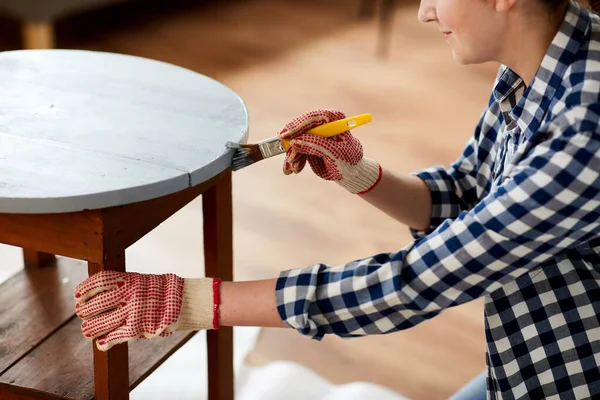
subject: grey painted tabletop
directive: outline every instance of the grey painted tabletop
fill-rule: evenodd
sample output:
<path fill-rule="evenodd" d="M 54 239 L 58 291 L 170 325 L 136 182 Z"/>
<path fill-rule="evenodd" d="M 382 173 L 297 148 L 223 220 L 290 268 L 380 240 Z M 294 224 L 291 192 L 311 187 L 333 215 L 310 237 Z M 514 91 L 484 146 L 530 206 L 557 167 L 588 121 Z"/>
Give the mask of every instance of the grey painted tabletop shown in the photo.
<path fill-rule="evenodd" d="M 246 143 L 249 119 L 246 106 L 240 97 L 226 86 L 206 76 L 171 64 L 127 55 L 77 50 L 23 50 L 0 53 L 0 213 L 58 213 L 110 207 L 164 196 L 203 182 L 215 176 L 230 166 L 233 150 L 226 147 L 228 141 Z"/>

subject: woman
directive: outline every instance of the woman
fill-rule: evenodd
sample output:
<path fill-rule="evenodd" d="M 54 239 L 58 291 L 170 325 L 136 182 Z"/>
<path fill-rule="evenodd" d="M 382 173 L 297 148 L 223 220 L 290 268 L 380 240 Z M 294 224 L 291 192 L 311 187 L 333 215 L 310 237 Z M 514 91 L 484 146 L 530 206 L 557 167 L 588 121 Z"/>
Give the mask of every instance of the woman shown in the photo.
<path fill-rule="evenodd" d="M 448 309 L 484 296 L 485 302 L 487 393 L 491 398 L 588 398 L 600 395 L 600 209 L 600 20 L 597 14 L 569 0 L 422 0 L 418 19 L 436 24 L 452 48 L 455 60 L 463 65 L 497 60 L 501 65 L 489 101 L 463 154 L 448 168 L 434 167 L 408 175 L 395 174 L 363 155 L 361 145 L 349 132 L 329 140 L 304 133 L 312 126 L 345 117 L 340 111 L 322 110 L 305 113 L 286 124 L 279 134 L 293 143 L 284 163 L 284 174 L 301 173 L 307 161 L 317 176 L 334 182 L 410 227 L 416 241 L 393 253 L 384 253 L 338 266 L 317 265 L 282 272 L 277 279 L 245 282 L 222 282 L 218 279 L 184 279 L 172 274 L 156 275 L 110 272 L 97 273 L 79 285 L 75 293 L 77 314 L 83 319 L 82 330 L 102 351 L 122 342 L 143 337 L 167 336 L 176 330 L 217 329 L 221 326 L 288 326 L 317 341 L 327 333 L 347 337 L 387 333 L 410 328 Z"/>

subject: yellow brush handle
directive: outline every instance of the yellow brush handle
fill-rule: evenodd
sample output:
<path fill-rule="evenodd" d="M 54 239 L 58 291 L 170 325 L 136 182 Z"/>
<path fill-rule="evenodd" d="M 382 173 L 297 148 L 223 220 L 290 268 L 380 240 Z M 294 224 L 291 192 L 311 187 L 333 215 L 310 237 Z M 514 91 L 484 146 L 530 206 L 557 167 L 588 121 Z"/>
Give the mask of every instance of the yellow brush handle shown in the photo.
<path fill-rule="evenodd" d="M 331 137 L 345 132 L 351 129 L 365 124 L 371 122 L 372 119 L 369 113 L 359 115 L 334 121 L 315 127 L 306 132 L 306 133 L 324 137 Z M 282 140 L 282 144 L 287 153 L 290 147 L 288 141 Z"/>

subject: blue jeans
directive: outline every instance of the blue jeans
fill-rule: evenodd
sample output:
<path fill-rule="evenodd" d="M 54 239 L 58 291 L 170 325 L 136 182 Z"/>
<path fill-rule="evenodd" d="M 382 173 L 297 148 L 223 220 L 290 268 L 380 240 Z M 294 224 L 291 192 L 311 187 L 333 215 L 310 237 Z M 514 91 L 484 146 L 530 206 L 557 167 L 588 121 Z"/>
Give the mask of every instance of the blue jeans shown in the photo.
<path fill-rule="evenodd" d="M 486 385 L 487 371 L 483 371 L 455 393 L 448 400 L 486 400 L 487 396 L 486 391 Z"/>

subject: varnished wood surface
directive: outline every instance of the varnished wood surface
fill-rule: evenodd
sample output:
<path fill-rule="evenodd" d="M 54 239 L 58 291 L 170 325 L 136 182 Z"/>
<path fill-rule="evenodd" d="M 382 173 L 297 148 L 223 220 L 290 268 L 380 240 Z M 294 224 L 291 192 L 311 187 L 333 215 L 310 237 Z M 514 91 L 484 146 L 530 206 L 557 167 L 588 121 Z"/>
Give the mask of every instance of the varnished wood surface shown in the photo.
<path fill-rule="evenodd" d="M 233 237 L 232 178 L 231 174 L 225 174 L 217 183 L 202 195 L 203 215 L 204 259 L 204 274 L 209 277 L 218 277 L 226 281 L 234 280 L 233 267 Z M 210 330 L 206 332 L 207 337 L 208 375 L 208 399 L 215 400 L 235 400 L 234 388 L 233 343 L 233 327 L 222 327 L 218 330 Z"/>
<path fill-rule="evenodd" d="M 85 269 L 80 262 L 76 262 L 68 259 L 61 259 L 47 267 L 36 269 L 28 269 L 14 276 L 0 286 L 0 376 L 4 372 L 24 354 L 53 333 L 55 329 L 69 320 L 74 315 L 73 302 L 73 292 L 78 283 L 87 277 Z"/>
<path fill-rule="evenodd" d="M 25 264 L 33 267 L 50 259 L 52 254 L 100 263 L 104 260 L 104 251 L 121 251 L 126 249 L 216 183 L 225 176 L 229 176 L 229 170 L 226 170 L 204 182 L 169 195 L 160 198 L 98 210 L 89 210 L 78 212 L 42 214 L 22 214 L 0 213 L 0 243 L 27 248 L 24 252 Z M 39 253 L 30 249 L 51 252 L 51 254 Z"/>
<path fill-rule="evenodd" d="M 99 209 L 79 212 L 54 214 L 12 214 L 0 213 L 0 243 L 85 260 L 101 262 L 104 239 L 102 215 Z"/>
<path fill-rule="evenodd" d="M 28 249 L 23 249 L 23 255 L 24 263 L 25 267 L 30 268 L 39 268 L 44 266 L 52 262 L 55 258 L 54 254 L 45 253 L 34 250 Z"/>
<path fill-rule="evenodd" d="M 33 388 L 40 391 L 75 400 L 94 400 L 94 391 L 93 360 L 89 342 L 81 335 L 80 320 L 74 318 L 47 341 L 31 352 L 29 356 L 2 375 L 0 375 L 0 395 L 3 389 L 10 392 L 9 387 L 2 385 L 9 383 L 13 385 Z M 146 340 L 138 341 L 129 347 L 130 372 L 129 377 L 129 384 L 131 389 L 138 384 L 141 378 L 146 376 L 163 362 L 166 358 L 189 340 L 195 333 L 177 331 L 174 335 L 159 341 L 152 341 Z M 126 397 L 114 397 L 117 399 Z"/>
<path fill-rule="evenodd" d="M 129 366 L 128 351 L 129 343 L 123 343 L 112 348 L 107 351 L 102 351 L 98 349 L 95 343 L 89 343 L 90 353 L 93 353 L 93 376 L 94 386 L 93 388 L 95 400 L 129 400 L 129 376 L 130 370 Z M 91 276 L 102 271 L 108 270 L 112 271 L 125 272 L 126 268 L 125 252 L 116 248 L 107 248 L 104 253 L 102 263 L 88 262 L 88 275 Z M 61 383 L 66 386 L 64 382 Z"/>
<path fill-rule="evenodd" d="M 108 208 L 101 211 L 104 232 L 111 232 L 103 237 L 105 246 L 117 249 L 126 249 L 135 243 L 165 220 L 169 219 L 171 216 L 203 193 L 208 191 L 225 177 L 230 179 L 229 170 L 225 170 L 212 178 L 202 183 L 170 195 L 156 199 L 148 200 L 132 204 Z M 194 225 L 194 221 L 190 221 L 190 228 Z"/>
<path fill-rule="evenodd" d="M 451 51 L 434 26 L 425 26 L 416 21 L 417 3 L 401 1 L 394 17 L 388 60 L 376 58 L 377 23 L 373 20 L 357 20 L 360 0 L 285 2 L 270 0 L 187 3 L 179 7 L 165 4 L 141 8 L 129 4 L 60 22 L 57 27 L 59 46 L 121 52 L 172 62 L 219 79 L 243 97 L 251 114 L 249 142 L 272 136 L 287 120 L 306 110 L 319 107 L 335 107 L 351 115 L 370 111 L 374 121 L 356 132 L 367 153 L 389 168 L 404 172 L 438 163 L 447 165 L 460 154 L 489 96 L 497 65 L 460 66 L 453 63 Z M 268 160 L 233 174 L 235 279 L 273 278 L 280 270 L 325 262 L 333 265 L 380 252 L 396 250 L 411 240 L 406 228 L 331 183 L 320 181 L 308 170 L 297 176 L 282 176 L 280 158 Z M 321 344 L 308 340 L 289 330 L 265 329 L 255 349 L 246 362 L 259 365 L 275 359 L 287 359 L 302 363 L 334 382 L 365 380 L 384 385 L 414 399 L 444 399 L 484 368 L 483 302 L 478 301 L 450 310 L 410 331 L 346 341 L 328 336 Z M 136 261 L 137 270 L 151 272 L 175 272 L 188 276 L 201 276 L 202 233 L 189 227 L 189 220 L 201 218 L 202 202 L 199 198 L 132 247 L 128 259 Z M 18 39 L 4 23 L 0 44 L 9 49 L 18 46 Z M 167 393 L 163 382 L 159 382 L 156 392 Z"/>
<path fill-rule="evenodd" d="M 41 398 L 53 399 L 60 396 L 72 399 L 92 400 L 94 393 L 94 376 L 92 372 L 94 363 L 102 362 L 101 358 L 113 356 L 124 350 L 129 356 L 130 371 L 121 371 L 116 363 L 106 363 L 111 369 L 111 379 L 125 386 L 124 394 L 136 386 L 175 351 L 192 337 L 194 333 L 179 332 L 162 341 L 140 341 L 128 346 L 116 348 L 117 352 L 95 354 L 97 360 L 93 359 L 90 342 L 81 333 L 81 320 L 74 316 L 73 293 L 76 285 L 87 276 L 84 262 L 59 257 L 57 262 L 40 269 L 24 269 L 0 286 L 0 384 L 0 399 L 29 399 L 36 390 Z M 107 269 L 119 267 L 107 264 Z M 102 398 L 102 392 L 98 392 L 98 400 Z M 41 392 L 47 392 L 47 397 L 42 397 Z M 105 382 L 98 382 L 106 388 Z"/>
<path fill-rule="evenodd" d="M 0 383 L 0 398 L 3 400 L 65 400 L 64 397 L 60 396 L 53 395 L 37 391 L 33 393 L 29 390 L 25 388 L 19 387 L 10 386 Z"/>
<path fill-rule="evenodd" d="M 181 344 L 161 341 L 140 348 L 145 352 L 137 357 L 149 362 L 142 365 L 134 365 L 135 360 L 128 356 L 128 344 L 120 344 L 104 353 L 88 342 L 89 359 L 93 358 L 93 369 L 76 368 L 79 375 L 74 375 L 72 365 L 52 364 L 52 358 L 59 354 L 64 340 L 71 335 L 83 339 L 80 331 L 64 330 L 63 324 L 72 324 L 74 319 L 74 306 L 73 291 L 76 285 L 86 278 L 80 261 L 77 266 L 61 257 L 57 266 L 27 267 L 0 286 L 0 339 L 0 383 L 4 383 L 2 391 L 10 391 L 9 385 L 32 389 L 30 395 L 40 391 L 70 398 L 89 398 L 93 393 L 95 400 L 124 400 L 129 398 L 130 376 L 135 386 L 173 352 Z M 231 174 L 228 170 L 202 183 L 163 198 L 100 210 L 89 210 L 76 213 L 42 214 L 0 214 L 0 240 L 9 244 L 54 250 L 58 254 L 88 260 L 88 275 L 104 270 L 126 271 L 125 249 L 165 220 L 204 191 L 204 225 L 206 272 L 209 276 L 219 276 L 227 280 L 232 280 L 232 219 Z M 233 372 L 232 329 L 227 328 L 209 333 L 208 342 L 210 349 L 208 357 L 210 399 L 233 400 Z M 91 390 L 88 386 L 71 393 L 69 388 L 76 386 L 78 380 L 87 379 L 88 375 L 93 377 Z M 80 348 L 70 347 L 65 349 L 66 354 L 77 359 L 76 365 L 82 361 Z M 161 346 L 165 354 L 155 353 L 152 346 Z"/>

